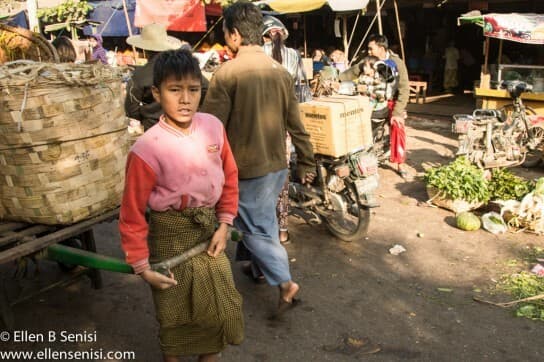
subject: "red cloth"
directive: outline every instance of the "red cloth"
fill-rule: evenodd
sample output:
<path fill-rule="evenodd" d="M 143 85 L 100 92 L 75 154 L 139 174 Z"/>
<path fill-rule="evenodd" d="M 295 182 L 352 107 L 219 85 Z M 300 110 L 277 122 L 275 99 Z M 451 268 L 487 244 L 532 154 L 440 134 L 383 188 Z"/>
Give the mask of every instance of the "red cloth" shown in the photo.
<path fill-rule="evenodd" d="M 400 164 L 405 162 L 406 158 L 406 136 L 405 129 L 404 125 L 400 125 L 394 121 L 391 125 L 390 142 L 390 162 Z"/>
<path fill-rule="evenodd" d="M 390 134 L 390 162 L 400 164 L 405 162 L 406 158 L 406 136 L 404 124 L 399 126 L 396 122 L 391 123 Z M 395 106 L 396 102 L 395 100 L 388 100 L 389 115 L 389 119 L 391 119 L 393 110 Z"/>
<path fill-rule="evenodd" d="M 174 31 L 195 32 L 205 32 L 207 29 L 205 15 L 205 8 L 200 0 L 137 0 L 136 5 L 135 18 L 134 22 L 137 27 L 141 27 L 153 23 L 165 24 L 168 30 Z"/>

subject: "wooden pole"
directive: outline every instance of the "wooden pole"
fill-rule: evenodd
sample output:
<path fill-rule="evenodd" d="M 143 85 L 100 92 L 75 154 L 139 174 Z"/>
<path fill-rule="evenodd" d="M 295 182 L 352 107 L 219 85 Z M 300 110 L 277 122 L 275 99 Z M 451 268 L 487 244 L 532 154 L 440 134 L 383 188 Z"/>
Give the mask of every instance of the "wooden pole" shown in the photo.
<path fill-rule="evenodd" d="M 348 41 L 348 47 L 350 46 L 356 29 L 360 16 L 362 10 L 357 13 L 357 16 L 353 26 L 352 31 L 350 35 L 350 37 Z"/>
<path fill-rule="evenodd" d="M 40 33 L 39 25 L 39 21 L 37 15 L 37 1 L 35 0 L 27 0 L 26 3 L 29 22 L 29 27 L 31 31 L 35 32 Z"/>
<path fill-rule="evenodd" d="M 488 74 L 488 67 L 489 49 L 490 41 L 489 37 L 486 37 L 485 41 L 484 56 L 484 73 L 487 74 Z"/>
<path fill-rule="evenodd" d="M 502 62 L 502 58 L 503 46 L 503 39 L 500 39 L 499 42 L 499 47 L 497 63 L 499 66 Z"/>
<path fill-rule="evenodd" d="M 401 51 L 401 57 L 404 62 L 405 59 L 405 55 L 403 42 L 402 33 L 400 28 L 400 24 L 398 8 L 397 0 L 394 0 L 395 18 L 396 16 L 397 27 L 399 40 Z"/>
<path fill-rule="evenodd" d="M 127 7 L 126 0 L 124 0 L 122 1 L 123 5 L 123 8 L 127 25 L 129 36 L 132 36 L 132 29 L 129 16 Z M 135 62 L 138 57 L 138 54 L 135 47 L 133 46 L 132 45 L 133 54 Z"/>
<path fill-rule="evenodd" d="M 210 28 L 201 38 L 192 48 L 193 51 L 195 51 L 201 43 L 213 30 L 223 19 L 223 16 L 220 16 L 219 18 Z"/>
<path fill-rule="evenodd" d="M 306 15 L 303 15 L 303 25 L 304 43 L 304 51 L 305 57 L 309 58 L 310 56 L 307 51 L 307 36 Z"/>
<path fill-rule="evenodd" d="M 379 34 L 382 35 L 383 33 L 382 24 L 381 13 L 381 9 L 382 5 L 380 4 L 381 0 L 376 0 L 376 10 L 377 14 L 376 15 L 378 20 L 378 24 Z M 385 0 L 382 1 L 385 2 Z"/>
<path fill-rule="evenodd" d="M 490 77 L 488 68 L 489 46 L 489 37 L 486 37 L 484 45 L 484 63 L 483 68 L 480 75 L 480 88 L 483 89 L 490 89 Z"/>
<path fill-rule="evenodd" d="M 347 15 L 343 15 L 342 20 L 343 24 L 342 29 L 343 34 L 343 38 L 344 52 L 345 60 L 346 62 L 348 58 L 349 60 L 348 52 L 349 54 L 349 47 L 347 35 Z"/>
<path fill-rule="evenodd" d="M 354 54 L 357 56 L 366 38 L 371 30 L 373 25 L 376 20 L 378 14 L 376 14 L 373 18 L 371 22 L 367 28 L 367 30 L 362 39 Z M 355 58 L 356 57 L 352 58 L 348 65 L 349 66 L 351 66 L 352 63 Z"/>

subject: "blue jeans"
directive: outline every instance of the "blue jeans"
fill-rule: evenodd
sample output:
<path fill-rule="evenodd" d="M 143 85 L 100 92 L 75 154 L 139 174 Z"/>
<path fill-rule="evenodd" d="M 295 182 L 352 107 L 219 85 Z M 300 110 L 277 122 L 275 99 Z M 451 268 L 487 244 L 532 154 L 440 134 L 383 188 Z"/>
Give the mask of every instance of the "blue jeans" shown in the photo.
<path fill-rule="evenodd" d="M 278 197 L 287 177 L 287 168 L 281 171 L 270 173 L 262 177 L 239 180 L 239 205 L 238 216 L 234 221 L 234 226 L 243 232 L 242 243 L 238 244 L 237 260 L 251 260 L 254 267 L 254 275 L 259 268 L 269 285 L 277 285 L 290 281 L 291 279 L 287 252 L 279 240 L 279 228 L 276 213 L 276 206 Z"/>

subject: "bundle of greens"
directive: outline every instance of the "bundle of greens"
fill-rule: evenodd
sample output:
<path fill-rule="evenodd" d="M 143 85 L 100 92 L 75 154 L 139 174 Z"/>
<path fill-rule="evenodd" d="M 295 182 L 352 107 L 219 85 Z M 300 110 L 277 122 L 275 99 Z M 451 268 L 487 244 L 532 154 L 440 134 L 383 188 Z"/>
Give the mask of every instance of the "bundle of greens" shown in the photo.
<path fill-rule="evenodd" d="M 544 278 L 528 272 L 522 270 L 522 272 L 504 276 L 500 282 L 499 288 L 510 293 L 515 299 L 521 299 L 542 296 L 544 293 Z M 518 317 L 522 317 L 544 321 L 544 304 L 541 299 L 534 299 L 536 300 L 523 302 L 516 305 L 515 315 Z"/>
<path fill-rule="evenodd" d="M 443 195 L 454 200 L 464 200 L 468 202 L 487 202 L 490 198 L 490 194 L 488 188 L 488 182 L 484 176 L 483 170 L 474 165 L 462 155 L 449 164 L 429 169 L 424 176 L 425 181 L 427 185 L 436 189 Z"/>
<path fill-rule="evenodd" d="M 535 185 L 534 182 L 530 181 L 515 175 L 506 168 L 492 169 L 492 177 L 488 184 L 491 200 L 516 200 L 521 201 L 523 197 L 533 190 Z"/>

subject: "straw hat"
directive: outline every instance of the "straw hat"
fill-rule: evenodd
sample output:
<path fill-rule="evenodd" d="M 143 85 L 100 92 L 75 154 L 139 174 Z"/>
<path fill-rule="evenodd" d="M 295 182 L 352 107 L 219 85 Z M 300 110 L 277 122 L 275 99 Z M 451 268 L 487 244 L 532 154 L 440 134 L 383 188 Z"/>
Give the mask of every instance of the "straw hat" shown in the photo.
<path fill-rule="evenodd" d="M 166 28 L 161 24 L 154 23 L 144 26 L 140 35 L 131 36 L 126 39 L 127 44 L 146 50 L 159 52 L 169 50 L 178 49 L 182 46 L 182 42 L 177 38 L 167 35 Z"/>

